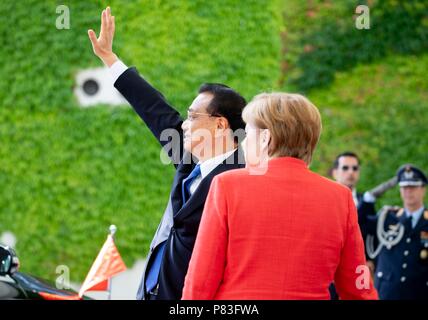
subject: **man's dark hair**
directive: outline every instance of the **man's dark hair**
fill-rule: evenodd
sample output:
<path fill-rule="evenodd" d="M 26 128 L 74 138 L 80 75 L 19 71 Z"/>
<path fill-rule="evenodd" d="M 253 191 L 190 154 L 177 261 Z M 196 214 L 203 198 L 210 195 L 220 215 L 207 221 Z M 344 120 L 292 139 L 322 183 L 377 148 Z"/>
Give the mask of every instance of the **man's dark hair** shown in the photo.
<path fill-rule="evenodd" d="M 232 130 L 234 132 L 238 129 L 245 129 L 245 124 L 242 118 L 242 112 L 246 104 L 245 98 L 231 88 L 225 85 L 216 83 L 205 83 L 200 86 L 199 90 L 199 94 L 204 93 L 211 93 L 213 97 L 209 104 L 207 108 L 208 113 L 214 116 L 221 116 L 227 119 Z"/>
<path fill-rule="evenodd" d="M 347 151 L 338 155 L 335 160 L 333 164 L 333 168 L 336 169 L 338 168 L 339 164 L 339 159 L 342 157 L 352 157 L 357 159 L 358 163 L 359 164 L 360 164 L 360 160 L 356 153 L 348 151 Z"/>

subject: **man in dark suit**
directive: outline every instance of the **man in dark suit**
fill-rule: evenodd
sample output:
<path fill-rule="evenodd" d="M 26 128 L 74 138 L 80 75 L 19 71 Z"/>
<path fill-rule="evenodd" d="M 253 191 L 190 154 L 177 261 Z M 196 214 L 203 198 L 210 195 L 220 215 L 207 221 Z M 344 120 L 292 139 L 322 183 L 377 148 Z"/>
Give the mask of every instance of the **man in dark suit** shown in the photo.
<path fill-rule="evenodd" d="M 359 226 L 364 241 L 365 243 L 368 233 L 367 220 L 376 215 L 375 203 L 376 199 L 389 189 L 396 185 L 396 178 L 391 179 L 383 183 L 371 190 L 363 193 L 357 192 L 357 187 L 360 177 L 360 160 L 357 154 L 353 152 L 347 151 L 336 156 L 336 157 L 333 163 L 332 174 L 333 178 L 339 183 L 346 186 L 351 190 L 354 202 L 357 209 Z M 368 256 L 367 251 L 366 253 L 367 264 L 373 276 L 375 267 L 375 260 Z M 330 292 L 333 299 L 338 299 L 337 295 L 333 286 L 330 287 Z"/>
<path fill-rule="evenodd" d="M 364 223 L 365 216 L 370 215 L 376 215 L 375 204 L 376 198 L 369 192 L 361 193 L 357 192 L 357 186 L 360 176 L 360 160 L 356 153 L 347 151 L 336 156 L 333 164 L 332 175 L 335 180 L 339 183 L 346 186 L 351 190 L 355 206 L 357 207 L 359 225 L 364 241 L 366 237 L 366 231 Z"/>
<path fill-rule="evenodd" d="M 112 51 L 115 23 L 109 7 L 102 14 L 100 35 L 98 40 L 93 30 L 88 31 L 94 52 L 110 69 L 115 82 L 115 86 L 128 101 L 147 125 L 174 163 L 176 171 L 168 204 L 160 224 L 152 242 L 138 293 L 136 299 L 157 300 L 181 298 L 185 277 L 195 241 L 202 213 L 211 182 L 214 176 L 227 170 L 244 167 L 244 158 L 238 147 L 239 143 L 238 136 L 243 133 L 244 125 L 241 117 L 241 113 L 246 103 L 244 98 L 230 88 L 220 84 L 205 84 L 200 87 L 198 95 L 189 108 L 187 119 L 183 122 L 178 112 L 169 105 L 162 95 L 140 76 L 135 68 L 127 68 Z"/>

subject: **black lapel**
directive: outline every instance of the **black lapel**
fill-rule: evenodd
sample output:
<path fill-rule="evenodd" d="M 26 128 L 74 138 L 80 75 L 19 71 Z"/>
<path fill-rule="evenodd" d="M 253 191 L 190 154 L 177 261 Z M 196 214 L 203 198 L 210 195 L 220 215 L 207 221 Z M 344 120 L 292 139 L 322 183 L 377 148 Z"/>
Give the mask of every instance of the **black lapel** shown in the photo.
<path fill-rule="evenodd" d="M 361 193 L 357 193 L 357 200 L 358 204 L 357 207 L 359 209 L 361 207 L 363 200 L 363 194 Z"/>
<path fill-rule="evenodd" d="M 204 204 L 211 184 L 212 179 L 217 175 L 221 173 L 229 170 L 236 169 L 244 167 L 244 164 L 240 164 L 239 161 L 240 159 L 242 163 L 242 151 L 239 147 L 233 154 L 226 159 L 207 175 L 201 182 L 197 189 L 192 195 L 182 208 L 178 212 L 174 211 L 174 218 L 180 217 L 181 218 L 192 212 L 194 210 Z"/>

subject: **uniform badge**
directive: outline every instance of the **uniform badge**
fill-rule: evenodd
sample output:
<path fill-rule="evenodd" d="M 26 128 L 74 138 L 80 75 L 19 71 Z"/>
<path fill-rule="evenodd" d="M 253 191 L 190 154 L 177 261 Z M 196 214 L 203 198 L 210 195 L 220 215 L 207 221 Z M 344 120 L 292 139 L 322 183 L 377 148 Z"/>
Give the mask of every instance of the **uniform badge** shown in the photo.
<path fill-rule="evenodd" d="M 410 166 L 407 166 L 404 173 L 404 178 L 408 180 L 411 179 L 415 178 L 414 177 L 414 173 L 411 168 Z"/>
<path fill-rule="evenodd" d="M 428 250 L 424 249 L 425 250 L 421 250 L 420 254 L 420 258 L 423 260 L 426 260 L 428 257 Z"/>

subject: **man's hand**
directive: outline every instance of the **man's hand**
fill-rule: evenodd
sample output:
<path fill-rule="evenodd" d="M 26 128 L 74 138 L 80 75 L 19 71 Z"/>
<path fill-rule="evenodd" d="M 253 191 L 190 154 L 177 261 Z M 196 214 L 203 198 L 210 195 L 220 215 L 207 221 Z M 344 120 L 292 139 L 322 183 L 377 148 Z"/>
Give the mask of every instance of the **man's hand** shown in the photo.
<path fill-rule="evenodd" d="M 106 9 L 102 11 L 101 18 L 101 27 L 100 34 L 97 40 L 96 34 L 92 29 L 88 30 L 89 39 L 91 41 L 94 53 L 109 67 L 115 63 L 118 59 L 116 55 L 113 53 L 112 48 L 113 41 L 115 30 L 115 17 L 111 15 L 111 10 L 109 6 Z"/>

